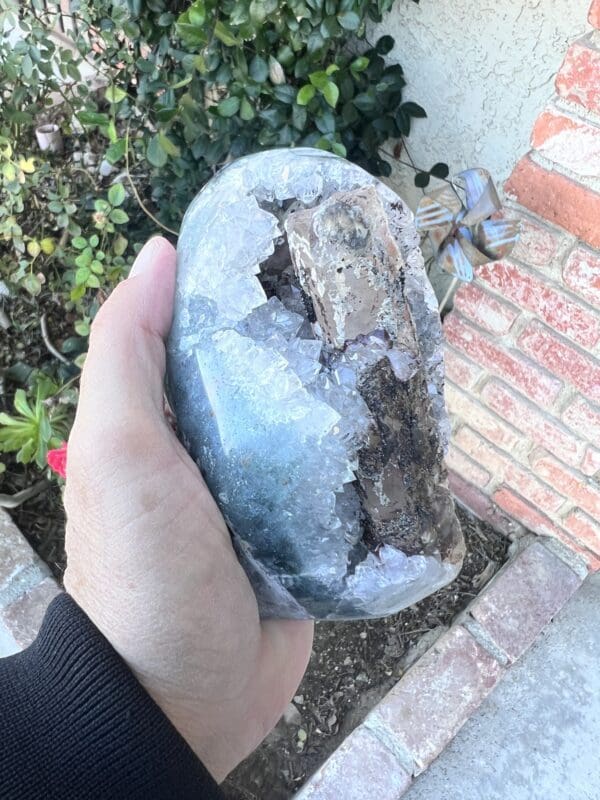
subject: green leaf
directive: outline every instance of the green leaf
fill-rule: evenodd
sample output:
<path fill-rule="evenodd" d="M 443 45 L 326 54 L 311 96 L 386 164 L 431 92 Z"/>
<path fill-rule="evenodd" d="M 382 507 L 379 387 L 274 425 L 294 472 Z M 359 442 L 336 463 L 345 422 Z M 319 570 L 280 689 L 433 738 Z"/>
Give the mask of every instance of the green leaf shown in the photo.
<path fill-rule="evenodd" d="M 323 90 L 325 86 L 329 83 L 329 76 L 325 70 L 320 70 L 309 74 L 309 79 L 311 84 L 319 90 Z"/>
<path fill-rule="evenodd" d="M 316 93 L 316 90 L 314 86 L 309 84 L 305 84 L 299 91 L 296 99 L 296 103 L 301 106 L 306 106 L 314 97 Z"/>
<path fill-rule="evenodd" d="M 233 47 L 241 43 L 239 41 L 235 36 L 229 27 L 220 20 L 218 20 L 214 29 L 214 35 L 224 44 L 229 47 Z"/>
<path fill-rule="evenodd" d="M 71 243 L 76 249 L 81 250 L 88 246 L 88 241 L 83 237 L 79 236 L 72 239 Z"/>
<path fill-rule="evenodd" d="M 239 97 L 232 96 L 222 100 L 217 104 L 216 109 L 218 115 L 224 118 L 229 118 L 235 115 L 239 111 L 241 103 Z"/>
<path fill-rule="evenodd" d="M 254 118 L 255 112 L 252 106 L 246 97 L 241 99 L 240 110 L 240 116 L 243 121 L 248 121 Z"/>
<path fill-rule="evenodd" d="M 356 12 L 352 11 L 345 11 L 337 16 L 338 21 L 341 26 L 345 29 L 351 31 L 356 31 L 360 26 L 361 20 L 359 16 Z"/>
<path fill-rule="evenodd" d="M 150 140 L 147 147 L 146 156 L 149 162 L 155 167 L 160 168 L 164 166 L 168 160 L 168 155 L 162 147 L 158 136 L 156 133 Z"/>
<path fill-rule="evenodd" d="M 21 283 L 27 291 L 33 296 L 36 296 L 40 293 L 42 284 L 40 280 L 37 275 L 33 274 L 28 274 Z"/>
<path fill-rule="evenodd" d="M 323 88 L 322 93 L 327 103 L 334 109 L 339 98 L 339 90 L 336 84 L 330 82 Z"/>
<path fill-rule="evenodd" d="M 360 56 L 353 61 L 350 66 L 350 69 L 354 72 L 358 73 L 364 71 L 369 65 L 369 59 L 365 56 Z"/>
<path fill-rule="evenodd" d="M 26 54 L 23 58 L 21 64 L 21 70 L 24 77 L 28 79 L 31 78 L 33 70 L 33 62 L 29 54 Z"/>
<path fill-rule="evenodd" d="M 126 212 L 119 208 L 116 208 L 111 211 L 109 215 L 109 220 L 116 224 L 124 224 L 129 221 L 129 217 Z"/>
<path fill-rule="evenodd" d="M 81 286 L 86 284 L 89 277 L 92 273 L 89 267 L 84 266 L 78 268 L 75 274 L 75 282 L 76 286 Z"/>
<path fill-rule="evenodd" d="M 126 98 L 127 94 L 122 88 L 113 85 L 108 87 L 105 92 L 105 97 L 108 102 L 112 104 L 116 104 L 120 102 Z"/>
<path fill-rule="evenodd" d="M 123 137 L 123 139 L 119 139 L 109 147 L 106 151 L 105 155 L 107 160 L 112 164 L 116 164 L 120 159 L 124 157 L 126 149 L 126 141 Z"/>
<path fill-rule="evenodd" d="M 79 320 L 75 322 L 74 328 L 76 332 L 79 336 L 86 337 L 89 335 L 90 329 L 90 325 L 89 320 Z"/>
<path fill-rule="evenodd" d="M 108 200 L 110 204 L 114 207 L 119 206 L 124 202 L 126 195 L 125 189 L 121 183 L 116 183 L 111 186 L 108 191 Z"/>
<path fill-rule="evenodd" d="M 106 125 L 110 122 L 108 115 L 95 112 L 89 112 L 83 111 L 77 113 L 77 117 L 81 124 L 86 125 L 98 125 L 102 126 Z"/>
<path fill-rule="evenodd" d="M 249 67 L 249 74 L 252 79 L 258 83 L 262 83 L 266 81 L 269 74 L 269 69 L 267 61 L 258 55 L 255 55 L 250 62 Z"/>
<path fill-rule="evenodd" d="M 89 245 L 94 248 L 98 246 L 99 244 L 99 238 L 97 234 L 92 234 L 89 239 Z"/>
<path fill-rule="evenodd" d="M 409 101 L 402 104 L 400 108 L 407 114 L 408 114 L 412 117 L 419 118 L 424 118 L 428 116 L 425 111 L 419 104 Z"/>
<path fill-rule="evenodd" d="M 86 285 L 90 288 L 100 288 L 100 283 L 99 279 L 96 275 L 92 274 L 90 274 L 87 279 Z"/>
<path fill-rule="evenodd" d="M 180 148 L 170 139 L 163 132 L 159 132 L 158 135 L 159 141 L 162 148 L 169 156 L 174 157 L 178 157 L 181 155 Z"/>
<path fill-rule="evenodd" d="M 118 256 L 122 256 L 126 250 L 128 245 L 128 240 L 120 233 L 116 238 L 113 244 L 113 252 Z"/>
<path fill-rule="evenodd" d="M 337 142 L 332 142 L 332 151 L 339 156 L 346 158 L 347 152 L 345 146 L 341 143 Z"/>

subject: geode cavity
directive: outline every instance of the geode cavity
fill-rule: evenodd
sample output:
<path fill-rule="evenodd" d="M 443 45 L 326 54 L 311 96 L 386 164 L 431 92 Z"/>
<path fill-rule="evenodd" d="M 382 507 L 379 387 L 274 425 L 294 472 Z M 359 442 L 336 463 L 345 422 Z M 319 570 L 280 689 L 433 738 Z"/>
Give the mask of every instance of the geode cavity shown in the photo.
<path fill-rule="evenodd" d="M 389 188 L 356 166 L 316 149 L 268 151 L 235 161 L 208 183 L 187 210 L 179 240 L 175 315 L 168 348 L 169 392 L 184 442 L 202 472 L 229 525 L 236 551 L 255 589 L 262 616 L 336 618 L 374 617 L 393 613 L 445 585 L 456 576 L 462 563 L 463 543 L 443 465 L 448 429 L 444 406 L 442 336 L 436 301 L 425 271 L 411 212 Z"/>

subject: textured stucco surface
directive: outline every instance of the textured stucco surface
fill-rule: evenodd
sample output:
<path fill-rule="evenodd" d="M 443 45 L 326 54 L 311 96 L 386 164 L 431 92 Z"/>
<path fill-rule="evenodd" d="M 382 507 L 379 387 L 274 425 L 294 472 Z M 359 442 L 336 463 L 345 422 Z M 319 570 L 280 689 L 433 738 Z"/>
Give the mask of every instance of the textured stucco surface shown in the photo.
<path fill-rule="evenodd" d="M 600 796 L 600 775 L 597 755 L 600 750 L 600 672 L 597 667 L 600 644 L 600 572 L 588 579 L 520 661 L 513 668 L 432 766 L 418 778 L 405 796 L 405 800 L 564 800 L 597 800 Z"/>
<path fill-rule="evenodd" d="M 409 0 L 398 0 L 391 11 L 373 33 L 373 39 L 387 32 L 395 37 L 396 45 L 388 58 L 403 65 L 407 81 L 404 98 L 418 101 L 428 111 L 428 119 L 416 120 L 408 144 L 415 163 L 427 168 L 437 161 L 446 161 L 454 173 L 471 165 L 488 168 L 499 185 L 505 180 L 520 156 L 528 150 L 531 128 L 553 92 L 553 81 L 570 43 L 590 29 L 586 20 L 590 0 L 421 0 L 419 5 Z M 401 168 L 390 182 L 414 208 L 421 194 L 412 184 L 413 174 Z"/>

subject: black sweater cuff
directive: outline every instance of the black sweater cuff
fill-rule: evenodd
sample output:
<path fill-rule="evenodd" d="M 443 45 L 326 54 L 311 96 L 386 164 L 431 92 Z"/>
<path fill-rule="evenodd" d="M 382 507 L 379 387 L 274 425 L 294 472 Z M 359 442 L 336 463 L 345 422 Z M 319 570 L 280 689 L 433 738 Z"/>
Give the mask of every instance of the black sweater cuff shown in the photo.
<path fill-rule="evenodd" d="M 107 641 L 70 597 L 64 593 L 51 603 L 37 639 L 26 651 L 0 661 L 0 799 L 5 800 L 148 800 L 217 800 L 222 797 L 215 782 L 186 743 Z"/>

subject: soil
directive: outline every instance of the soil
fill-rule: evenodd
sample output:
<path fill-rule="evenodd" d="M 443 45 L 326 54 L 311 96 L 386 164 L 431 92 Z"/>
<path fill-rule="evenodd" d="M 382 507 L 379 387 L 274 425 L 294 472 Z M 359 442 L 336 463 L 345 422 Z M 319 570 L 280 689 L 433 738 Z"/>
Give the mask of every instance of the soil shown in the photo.
<path fill-rule="evenodd" d="M 394 616 L 379 620 L 351 622 L 317 622 L 312 657 L 305 677 L 283 719 L 260 747 L 232 773 L 222 787 L 227 800 L 287 800 L 326 759 L 402 675 L 413 662 L 472 600 L 506 560 L 509 543 L 505 536 L 459 507 L 458 512 L 466 541 L 467 553 L 461 574 L 450 585 Z"/>

